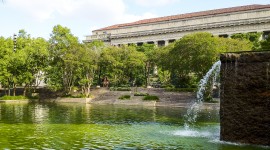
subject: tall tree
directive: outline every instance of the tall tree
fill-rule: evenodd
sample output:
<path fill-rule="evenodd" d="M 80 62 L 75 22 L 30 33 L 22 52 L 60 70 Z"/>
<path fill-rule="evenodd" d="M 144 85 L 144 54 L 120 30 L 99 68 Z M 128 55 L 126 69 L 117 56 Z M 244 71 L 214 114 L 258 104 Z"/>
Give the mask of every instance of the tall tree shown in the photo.
<path fill-rule="evenodd" d="M 252 45 L 249 41 L 245 40 L 240 40 L 220 38 L 212 36 L 212 34 L 203 32 L 201 33 L 196 33 L 187 35 L 180 39 L 175 42 L 174 44 L 164 48 L 165 50 L 159 54 L 161 61 L 159 61 L 159 65 L 163 68 L 169 70 L 171 73 L 171 78 L 174 85 L 182 87 L 186 87 L 191 84 L 191 80 L 193 82 L 194 74 L 197 81 L 202 78 L 215 61 L 219 60 L 219 54 L 222 52 L 235 52 L 233 51 L 251 50 Z"/>
<path fill-rule="evenodd" d="M 119 85 L 128 84 L 132 81 L 135 82 L 139 79 L 142 80 L 141 74 L 143 74 L 146 58 L 143 52 L 138 52 L 134 46 L 128 46 L 124 45 L 121 47 L 108 47 L 103 50 L 100 58 L 99 65 L 102 66 L 103 74 L 103 76 L 108 76 L 111 82 L 111 84 L 115 85 Z"/>
<path fill-rule="evenodd" d="M 268 38 L 264 39 L 266 40 L 261 41 L 261 50 L 268 50 L 269 52 L 270 48 L 270 35 L 269 33 Z"/>
<path fill-rule="evenodd" d="M 59 90 L 63 88 L 66 93 L 67 94 L 71 92 L 71 89 L 75 82 L 77 77 L 77 75 L 80 59 L 77 54 L 77 51 L 81 49 L 81 45 L 79 43 L 78 38 L 73 35 L 67 27 L 63 27 L 60 25 L 55 25 L 52 32 L 49 41 L 50 46 L 49 51 L 50 56 L 49 57 L 50 60 L 49 67 L 47 70 L 47 81 L 50 87 L 56 90 Z"/>
<path fill-rule="evenodd" d="M 95 76 L 98 72 L 98 61 L 100 53 L 98 49 L 98 48 L 103 46 L 103 43 L 102 43 L 96 42 L 98 43 L 84 44 L 84 47 L 81 48 L 79 52 L 80 59 L 80 63 L 78 80 L 78 84 L 82 86 L 82 94 L 83 92 L 86 97 L 89 97 L 90 93 L 90 89 L 92 85 L 94 82 L 94 78 Z M 99 45 L 100 44 L 102 45 Z"/>
<path fill-rule="evenodd" d="M 233 39 L 237 39 L 243 41 L 247 40 L 251 42 L 252 44 L 252 50 L 259 50 L 261 49 L 260 45 L 261 47 L 260 43 L 260 39 L 262 35 L 262 32 L 251 32 L 249 33 L 237 33 L 232 35 L 231 38 Z"/>
<path fill-rule="evenodd" d="M 8 93 L 5 94 L 11 95 L 10 94 L 11 82 L 10 80 L 12 76 L 11 72 L 8 69 L 10 58 L 13 52 L 13 40 L 10 38 L 5 39 L 4 37 L 0 37 L 0 81 L 2 86 L 6 89 L 6 88 L 8 89 Z M 6 93 L 6 90 L 5 91 Z"/>
<path fill-rule="evenodd" d="M 146 83 L 145 83 L 147 87 L 150 83 L 150 73 L 154 71 L 155 66 L 156 68 L 155 52 L 157 50 L 157 46 L 154 44 L 149 44 L 145 43 L 141 46 L 137 46 L 137 50 L 144 53 L 146 57 L 145 64 L 145 73 Z"/>

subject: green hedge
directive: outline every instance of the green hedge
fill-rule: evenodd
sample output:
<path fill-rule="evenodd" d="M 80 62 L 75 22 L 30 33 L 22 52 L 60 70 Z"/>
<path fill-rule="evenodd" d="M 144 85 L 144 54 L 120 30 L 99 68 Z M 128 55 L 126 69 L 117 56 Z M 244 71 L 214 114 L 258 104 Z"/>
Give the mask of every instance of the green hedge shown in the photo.
<path fill-rule="evenodd" d="M 165 91 L 168 92 L 196 92 L 197 90 L 197 88 L 166 88 Z"/>
<path fill-rule="evenodd" d="M 129 87 L 111 87 L 110 90 L 113 91 L 131 91 L 131 88 Z"/>
<path fill-rule="evenodd" d="M 160 97 L 153 95 L 148 95 L 144 96 L 143 100 L 157 100 L 158 102 L 159 98 Z"/>
<path fill-rule="evenodd" d="M 134 93 L 134 96 L 146 96 L 150 94 L 147 93 Z"/>
<path fill-rule="evenodd" d="M 86 98 L 86 95 L 82 94 L 76 95 L 67 94 L 69 95 L 65 95 L 62 97 L 67 98 Z"/>
<path fill-rule="evenodd" d="M 130 99 L 131 96 L 129 95 L 123 95 L 118 98 L 122 100 L 126 100 Z"/>
<path fill-rule="evenodd" d="M 30 99 L 28 97 L 22 96 L 6 96 L 8 95 L 1 97 L 0 96 L 0 100 L 19 100 Z"/>

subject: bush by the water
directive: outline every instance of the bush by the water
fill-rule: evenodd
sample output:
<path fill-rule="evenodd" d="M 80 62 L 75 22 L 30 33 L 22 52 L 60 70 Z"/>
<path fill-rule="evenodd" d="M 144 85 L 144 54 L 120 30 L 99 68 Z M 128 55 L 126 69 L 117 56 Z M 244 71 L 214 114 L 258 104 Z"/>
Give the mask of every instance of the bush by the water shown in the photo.
<path fill-rule="evenodd" d="M 170 92 L 196 92 L 197 88 L 166 88 L 165 91 Z"/>
<path fill-rule="evenodd" d="M 131 91 L 131 88 L 129 87 L 112 87 L 111 86 L 110 91 Z"/>
<path fill-rule="evenodd" d="M 0 100 L 19 100 L 30 99 L 28 97 L 22 96 L 10 96 L 4 95 L 6 96 L 0 97 Z"/>
<path fill-rule="evenodd" d="M 143 100 L 159 100 L 159 97 L 154 95 L 148 95 L 144 96 Z"/>
<path fill-rule="evenodd" d="M 123 95 L 119 97 L 119 99 L 124 100 L 130 99 L 130 95 Z"/>
<path fill-rule="evenodd" d="M 150 94 L 147 93 L 134 93 L 134 96 L 146 96 Z"/>
<path fill-rule="evenodd" d="M 76 95 L 67 94 L 69 95 L 65 95 L 62 97 L 71 98 L 86 98 L 86 95 L 82 94 Z M 88 96 L 91 97 L 91 96 L 92 95 Z"/>

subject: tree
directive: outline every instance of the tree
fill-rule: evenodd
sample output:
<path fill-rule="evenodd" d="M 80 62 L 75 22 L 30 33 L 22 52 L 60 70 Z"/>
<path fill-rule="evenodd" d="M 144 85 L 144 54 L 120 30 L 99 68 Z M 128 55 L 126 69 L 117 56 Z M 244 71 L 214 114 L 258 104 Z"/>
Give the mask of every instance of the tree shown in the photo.
<path fill-rule="evenodd" d="M 128 84 L 132 81 L 137 81 L 138 79 L 141 80 L 141 76 L 139 75 L 143 74 L 146 58 L 143 52 L 138 52 L 134 46 L 128 46 L 124 45 L 121 47 L 108 47 L 103 50 L 100 57 L 99 66 L 101 66 L 103 73 L 104 76 L 108 76 L 111 82 L 111 84 L 116 85 L 124 85 Z"/>
<path fill-rule="evenodd" d="M 202 78 L 203 76 L 217 59 L 218 59 L 218 40 L 209 33 L 196 33 L 188 35 L 187 35 L 180 39 L 180 40 L 176 42 L 174 47 L 170 52 L 170 57 L 172 61 L 173 66 L 170 67 L 172 67 L 175 74 L 177 74 L 183 79 L 187 78 L 188 80 L 190 74 L 193 73 L 199 78 Z"/>
<path fill-rule="evenodd" d="M 44 76 L 43 75 L 45 71 L 48 64 L 48 58 L 49 54 L 48 49 L 48 43 L 45 39 L 41 38 L 33 38 L 31 39 L 31 43 L 26 49 L 25 47 L 26 59 L 26 68 L 25 73 L 29 74 L 25 76 L 24 84 L 25 84 L 24 92 L 24 96 L 26 93 L 27 87 L 31 87 L 34 86 L 34 92 L 37 86 L 39 86 L 40 82 L 44 80 Z"/>
<path fill-rule="evenodd" d="M 171 74 L 173 65 L 169 55 L 169 53 L 174 46 L 175 45 L 175 41 L 174 43 L 170 43 L 169 45 L 162 47 L 160 47 L 154 51 L 153 58 L 154 56 L 154 60 L 158 66 L 158 74 L 159 80 L 162 84 L 167 86 L 171 84 Z"/>
<path fill-rule="evenodd" d="M 103 45 L 103 43 L 96 42 L 98 43 L 85 44 L 84 47 L 81 48 L 79 52 L 80 60 L 79 74 L 78 79 L 78 84 L 82 86 L 82 94 L 83 92 L 86 97 L 89 97 L 90 93 L 90 88 L 94 81 L 94 78 L 98 71 L 98 63 L 99 55 L 98 47 L 102 47 Z M 99 45 L 100 44 L 102 45 Z"/>
<path fill-rule="evenodd" d="M 81 46 L 79 43 L 78 38 L 71 34 L 70 29 L 63 27 L 60 25 L 56 25 L 53 29 L 51 36 L 49 40 L 50 47 L 49 50 L 49 59 L 50 61 L 49 66 L 47 70 L 47 82 L 50 87 L 55 90 L 58 90 L 63 89 L 67 95 L 68 94 L 69 94 L 77 78 L 78 69 L 80 65 L 80 55 L 77 55 L 79 50 L 81 50 Z"/>
<path fill-rule="evenodd" d="M 144 53 L 146 57 L 145 66 L 145 71 L 146 85 L 147 87 L 150 83 L 150 73 L 153 72 L 154 68 L 155 66 L 156 68 L 155 52 L 157 49 L 156 45 L 154 44 L 149 44 L 145 43 L 141 46 L 137 46 L 137 50 Z"/>
<path fill-rule="evenodd" d="M 98 64 L 101 64 L 99 63 L 101 54 L 103 50 L 106 46 L 105 45 L 102 41 L 95 40 L 90 43 L 86 43 L 85 46 L 88 49 L 93 51 L 94 52 L 95 60 L 96 65 L 95 63 L 96 66 L 97 64 L 97 71 L 96 73 L 97 77 L 96 81 L 97 79 L 97 85 L 101 85 L 101 80 L 102 66 Z"/>
<path fill-rule="evenodd" d="M 160 60 L 159 65 L 165 70 L 169 70 L 171 74 L 171 81 L 175 86 L 180 87 L 188 87 L 192 85 L 194 81 L 197 81 L 203 77 L 208 70 L 219 58 L 219 54 L 223 52 L 230 52 L 247 50 L 251 50 L 252 46 L 250 42 L 246 40 L 240 40 L 221 38 L 212 36 L 212 34 L 203 32 L 201 33 L 196 33 L 187 35 L 182 38 L 178 40 L 173 44 L 158 50 L 159 54 L 158 55 Z"/>
<path fill-rule="evenodd" d="M 233 39 L 237 39 L 243 41 L 247 40 L 251 42 L 252 44 L 252 50 L 258 50 L 262 49 L 259 47 L 261 46 L 260 43 L 260 39 L 262 35 L 262 32 L 251 32 L 249 33 L 237 33 L 232 35 L 231 38 Z"/>
<path fill-rule="evenodd" d="M 9 38 L 5 39 L 4 37 L 0 37 L 0 80 L 1 84 L 5 89 L 8 88 L 8 93 L 5 94 L 11 95 L 10 94 L 10 86 L 11 82 L 10 80 L 12 75 L 10 71 L 11 70 L 8 70 L 9 63 L 11 54 L 13 53 L 13 42 L 11 38 Z M 6 93 L 6 90 L 5 91 Z"/>
<path fill-rule="evenodd" d="M 16 87 L 19 85 L 24 85 L 24 95 L 26 95 L 26 90 L 33 85 L 36 86 L 35 81 L 37 78 L 39 73 L 45 68 L 47 60 L 48 54 L 47 48 L 48 46 L 47 41 L 41 38 L 36 39 L 27 34 L 27 32 L 23 30 L 20 30 L 16 42 L 16 52 L 14 46 L 14 41 L 10 38 L 7 39 L 1 38 L 0 42 L 1 42 L 0 54 L 0 58 L 2 65 L 0 78 L 2 84 L 5 88 L 8 87 L 8 95 L 10 95 L 10 88 L 13 87 L 13 95 L 16 96 Z"/>
<path fill-rule="evenodd" d="M 269 33 L 268 38 L 264 39 L 266 40 L 261 41 L 261 50 L 270 50 L 270 36 L 269 38 L 270 34 Z"/>

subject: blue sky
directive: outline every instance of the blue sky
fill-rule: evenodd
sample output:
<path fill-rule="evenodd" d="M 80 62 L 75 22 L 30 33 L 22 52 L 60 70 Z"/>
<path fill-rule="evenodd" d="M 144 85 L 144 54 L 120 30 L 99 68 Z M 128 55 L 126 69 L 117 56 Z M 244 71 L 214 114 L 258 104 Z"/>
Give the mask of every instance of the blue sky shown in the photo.
<path fill-rule="evenodd" d="M 80 40 L 84 40 L 86 35 L 90 35 L 92 30 L 115 24 L 129 22 L 148 18 L 157 17 L 180 14 L 192 12 L 237 6 L 255 4 L 270 4 L 270 0 L 225 0 L 221 1 L 215 0 L 3 0 L 4 2 L 0 3 L 0 13 L 1 21 L 0 36 L 9 37 L 16 33 L 21 29 L 25 30 L 33 37 L 43 37 L 48 40 L 53 27 L 58 24 L 68 27 L 75 36 L 79 37 Z"/>

